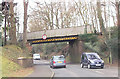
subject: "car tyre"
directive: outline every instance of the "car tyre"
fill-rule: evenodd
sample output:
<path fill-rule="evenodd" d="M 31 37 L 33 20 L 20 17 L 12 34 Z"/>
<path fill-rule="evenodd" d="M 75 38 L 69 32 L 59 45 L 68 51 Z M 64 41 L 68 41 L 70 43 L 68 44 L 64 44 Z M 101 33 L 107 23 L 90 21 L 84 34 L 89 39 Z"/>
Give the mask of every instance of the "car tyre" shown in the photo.
<path fill-rule="evenodd" d="M 85 67 L 84 66 L 81 62 L 81 68 Z"/>
<path fill-rule="evenodd" d="M 89 63 L 88 65 L 88 69 L 91 69 L 91 65 Z"/>
<path fill-rule="evenodd" d="M 66 68 L 66 66 L 63 67 Z"/>
<path fill-rule="evenodd" d="M 103 66 L 100 68 L 103 69 L 105 67 Z"/>
<path fill-rule="evenodd" d="M 53 69 L 56 67 L 52 66 Z"/>

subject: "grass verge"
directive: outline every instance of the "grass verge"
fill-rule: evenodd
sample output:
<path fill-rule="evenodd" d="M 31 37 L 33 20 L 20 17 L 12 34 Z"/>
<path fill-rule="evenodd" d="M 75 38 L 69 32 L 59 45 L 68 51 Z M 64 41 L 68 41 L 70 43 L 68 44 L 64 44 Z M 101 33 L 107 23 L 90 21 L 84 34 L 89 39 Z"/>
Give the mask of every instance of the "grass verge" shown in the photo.
<path fill-rule="evenodd" d="M 24 54 L 22 49 L 20 47 L 13 45 L 8 45 L 10 46 L 0 47 L 1 51 L 0 49 L 0 77 L 24 77 L 28 75 L 33 72 L 33 68 L 32 67 L 30 68 L 23 68 L 19 65 L 16 63 L 18 57 L 22 56 L 26 56 L 26 54 Z"/>

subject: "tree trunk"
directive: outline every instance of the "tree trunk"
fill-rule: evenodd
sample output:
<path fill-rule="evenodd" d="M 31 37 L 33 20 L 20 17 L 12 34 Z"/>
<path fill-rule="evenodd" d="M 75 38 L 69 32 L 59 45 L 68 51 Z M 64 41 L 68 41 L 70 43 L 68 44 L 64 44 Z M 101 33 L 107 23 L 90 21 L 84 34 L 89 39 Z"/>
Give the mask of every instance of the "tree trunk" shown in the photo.
<path fill-rule="evenodd" d="M 58 17 L 58 8 L 56 11 L 56 26 L 59 30 L 59 26 Z"/>
<path fill-rule="evenodd" d="M 90 6 L 91 19 L 92 24 L 91 28 L 92 28 L 91 32 L 94 33 L 95 31 L 96 30 L 94 25 L 95 25 L 93 17 L 93 11 L 92 13 L 93 9 L 93 6 Z M 92 5 L 91 2 L 90 5 Z"/>
<path fill-rule="evenodd" d="M 117 0 L 116 2 L 117 14 L 117 26 L 120 27 L 120 1 L 118 2 Z"/>
<path fill-rule="evenodd" d="M 97 15 L 95 7 L 93 7 L 93 9 L 95 17 L 95 25 L 96 29 L 95 27 L 96 31 L 100 32 L 99 31 L 98 23 L 97 19 Z"/>
<path fill-rule="evenodd" d="M 51 1 L 51 30 L 54 29 L 53 25 L 54 23 L 53 18 L 54 20 L 53 13 L 53 5 Z"/>
<path fill-rule="evenodd" d="M 104 1 L 104 15 L 105 21 L 104 19 L 106 28 L 109 27 L 107 25 L 107 21 L 106 10 L 106 4 L 105 0 Z"/>
<path fill-rule="evenodd" d="M 61 11 L 61 28 L 64 28 L 63 24 L 64 20 L 63 22 L 63 15 Z"/>
<path fill-rule="evenodd" d="M 24 48 L 27 42 L 27 13 L 28 1 L 26 3 L 25 0 L 24 1 L 24 24 L 23 37 L 23 46 Z"/>
<path fill-rule="evenodd" d="M 101 4 L 99 0 L 97 3 L 97 12 L 100 25 L 100 29 L 102 33 L 104 38 L 104 40 L 105 44 L 107 40 L 111 38 L 111 34 L 109 30 L 109 38 L 108 38 L 106 30 L 104 26 L 103 20 L 101 12 Z M 109 55 L 110 61 L 109 61 L 112 65 L 112 58 L 111 47 L 110 46 L 106 46 L 109 48 Z"/>
<path fill-rule="evenodd" d="M 11 32 L 10 35 L 11 33 L 10 38 L 10 43 L 12 44 L 16 44 L 17 43 L 16 34 L 16 28 L 14 15 L 14 10 L 13 6 L 14 8 L 13 4 L 13 0 L 10 2 L 10 14 L 11 18 L 10 16 L 10 22 L 11 26 L 10 31 Z"/>
<path fill-rule="evenodd" d="M 104 36 L 106 40 L 107 38 L 107 34 L 105 29 L 103 20 L 101 12 L 101 5 L 99 0 L 97 3 L 97 13 L 100 25 L 100 31 Z"/>

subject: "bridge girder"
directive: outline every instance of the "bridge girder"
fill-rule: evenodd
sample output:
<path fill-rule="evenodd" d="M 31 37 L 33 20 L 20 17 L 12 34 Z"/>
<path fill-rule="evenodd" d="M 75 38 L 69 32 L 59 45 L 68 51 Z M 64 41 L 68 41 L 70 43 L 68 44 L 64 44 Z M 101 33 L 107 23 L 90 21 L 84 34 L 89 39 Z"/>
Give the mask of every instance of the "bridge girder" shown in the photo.
<path fill-rule="evenodd" d="M 46 39 L 41 39 L 43 38 L 37 39 L 26 40 L 30 43 L 33 44 L 49 43 L 58 42 L 67 42 L 71 41 L 76 40 L 78 39 L 78 35 L 73 35 L 71 36 L 63 36 L 59 37 L 61 36 L 57 37 L 50 37 Z"/>

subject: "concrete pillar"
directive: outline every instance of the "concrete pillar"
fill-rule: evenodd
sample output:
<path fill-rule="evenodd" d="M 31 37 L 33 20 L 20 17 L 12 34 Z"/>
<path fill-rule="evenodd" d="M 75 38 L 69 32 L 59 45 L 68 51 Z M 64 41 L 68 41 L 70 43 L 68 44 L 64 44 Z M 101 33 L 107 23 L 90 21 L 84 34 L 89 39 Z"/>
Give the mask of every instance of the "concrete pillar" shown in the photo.
<path fill-rule="evenodd" d="M 73 63 L 80 63 L 81 55 L 82 52 L 83 54 L 83 42 L 78 40 L 74 40 L 76 41 L 70 41 L 69 44 L 69 50 L 70 62 Z"/>

